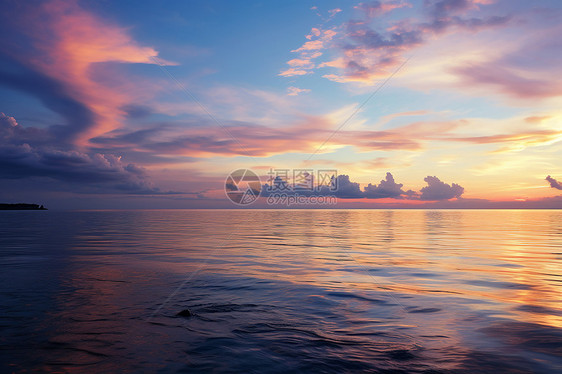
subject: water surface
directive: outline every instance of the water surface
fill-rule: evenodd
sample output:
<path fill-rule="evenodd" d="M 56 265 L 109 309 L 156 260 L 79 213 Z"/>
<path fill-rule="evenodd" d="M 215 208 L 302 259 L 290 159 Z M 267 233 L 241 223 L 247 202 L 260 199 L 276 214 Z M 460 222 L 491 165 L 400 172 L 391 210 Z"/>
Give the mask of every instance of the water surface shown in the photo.
<path fill-rule="evenodd" d="M 48 371 L 65 372 L 324 372 L 329 373 L 358 372 L 468 373 L 479 372 L 554 373 L 562 370 L 562 211 L 301 210 L 283 211 L 263 210 L 102 211 L 82 212 L 28 211 L 0 212 L 0 346 L 0 372 Z M 175 316 L 187 307 L 195 314 L 189 318 Z"/>

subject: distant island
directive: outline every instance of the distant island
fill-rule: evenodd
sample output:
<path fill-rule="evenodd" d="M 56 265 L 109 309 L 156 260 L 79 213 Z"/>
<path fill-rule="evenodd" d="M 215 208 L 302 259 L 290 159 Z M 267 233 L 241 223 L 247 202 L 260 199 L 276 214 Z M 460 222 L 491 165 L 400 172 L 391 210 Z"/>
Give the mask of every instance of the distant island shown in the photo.
<path fill-rule="evenodd" d="M 10 204 L 0 203 L 0 210 L 48 210 L 43 205 L 33 204 L 22 203 Z"/>

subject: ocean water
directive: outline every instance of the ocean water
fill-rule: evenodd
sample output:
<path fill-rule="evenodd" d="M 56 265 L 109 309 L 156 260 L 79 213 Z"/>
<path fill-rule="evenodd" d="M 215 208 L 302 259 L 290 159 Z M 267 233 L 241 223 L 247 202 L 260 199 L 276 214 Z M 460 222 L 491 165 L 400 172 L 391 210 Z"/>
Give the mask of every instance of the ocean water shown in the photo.
<path fill-rule="evenodd" d="M 165 210 L 159 211 L 82 211 L 78 212 L 28 211 L 0 212 L 0 372 L 121 372 L 368 373 L 562 373 L 562 211 L 474 210 L 457 211 L 421 210 Z M 189 308 L 193 316 L 180 318 L 176 313 Z"/>

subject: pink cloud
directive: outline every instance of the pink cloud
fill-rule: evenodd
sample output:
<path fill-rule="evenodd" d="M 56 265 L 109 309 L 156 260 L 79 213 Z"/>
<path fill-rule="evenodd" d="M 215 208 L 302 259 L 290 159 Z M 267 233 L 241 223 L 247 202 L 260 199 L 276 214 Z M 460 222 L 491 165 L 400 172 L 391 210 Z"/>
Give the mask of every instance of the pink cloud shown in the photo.
<path fill-rule="evenodd" d="M 372 1 L 359 4 L 355 8 L 364 15 L 365 19 L 348 21 L 333 30 L 333 35 L 313 38 L 311 34 L 306 37 L 310 40 L 292 52 L 300 52 L 329 49 L 337 55 L 330 53 L 331 60 L 316 63 L 311 69 L 322 68 L 338 69 L 321 75 L 328 79 L 339 82 L 358 82 L 371 85 L 392 73 L 405 59 L 409 52 L 425 45 L 432 41 L 454 33 L 474 33 L 484 30 L 505 26 L 511 20 L 509 16 L 492 14 L 487 6 L 489 1 L 466 0 L 460 1 L 444 0 L 433 2 L 423 2 L 423 12 L 416 18 L 412 18 L 410 12 L 394 13 L 404 15 L 400 18 L 381 18 L 389 12 L 413 6 L 405 1 Z M 373 17 L 377 17 L 377 22 L 373 22 Z"/>
<path fill-rule="evenodd" d="M 290 60 L 286 63 L 292 67 L 306 67 L 313 66 L 313 63 L 309 60 L 311 59 L 292 59 L 294 60 Z"/>
<path fill-rule="evenodd" d="M 29 60 L 33 66 L 44 74 L 60 83 L 93 114 L 93 123 L 77 134 L 74 140 L 77 145 L 87 145 L 90 138 L 95 137 L 120 127 L 125 114 L 121 107 L 135 100 L 134 91 L 109 86 L 94 78 L 93 71 L 104 63 L 141 63 L 154 64 L 158 53 L 151 47 L 143 46 L 133 40 L 126 29 L 106 22 L 95 15 L 79 7 L 76 2 L 53 0 L 44 4 L 37 9 L 30 11 L 27 32 L 33 39 L 37 50 L 41 52 L 41 57 Z M 105 76 L 105 81 L 112 81 L 111 77 Z"/>
<path fill-rule="evenodd" d="M 327 12 L 330 14 L 330 17 L 334 17 L 337 14 L 343 11 L 341 10 L 343 9 L 338 8 L 332 9 Z"/>
<path fill-rule="evenodd" d="M 290 86 L 292 87 L 288 87 L 287 91 L 288 91 L 287 95 L 290 96 L 297 96 L 302 93 L 307 93 L 311 91 L 310 89 L 303 89 L 296 87 Z"/>
<path fill-rule="evenodd" d="M 300 48 L 290 51 L 294 53 L 299 53 L 299 57 L 290 60 L 286 63 L 292 67 L 283 71 L 278 75 L 283 76 L 287 76 L 287 77 L 299 75 L 304 75 L 310 73 L 309 71 L 315 67 L 313 60 L 323 55 L 321 52 L 334 37 L 337 33 L 333 29 L 321 30 L 317 28 L 312 28 L 311 33 L 305 37 L 310 41 L 305 42 Z M 311 40 L 316 37 L 318 39 Z M 298 66 L 298 70 L 294 68 Z"/>
<path fill-rule="evenodd" d="M 117 132 L 111 137 L 101 137 L 94 140 L 103 149 L 115 147 L 132 147 L 143 152 L 169 156 L 208 157 L 214 155 L 232 156 L 245 155 L 264 157 L 290 152 L 311 153 L 329 138 L 324 147 L 324 151 L 345 146 L 351 146 L 360 151 L 418 150 L 423 148 L 425 142 L 432 140 L 435 133 L 446 133 L 460 126 L 460 122 L 418 122 L 392 129 L 381 131 L 365 130 L 357 131 L 351 130 L 338 132 L 336 136 L 331 136 L 336 123 L 323 116 L 308 116 L 287 126 L 275 128 L 256 124 L 244 123 L 236 123 L 228 126 L 228 132 L 211 124 L 200 127 L 156 128 L 135 133 Z"/>
<path fill-rule="evenodd" d="M 497 63 L 492 63 L 488 64 L 472 65 L 458 67 L 452 70 L 462 79 L 462 84 L 474 86 L 485 86 L 494 88 L 507 95 L 518 98 L 527 99 L 553 97 L 562 95 L 562 84 L 554 80 L 528 77 L 520 73 L 498 65 Z"/>
<path fill-rule="evenodd" d="M 313 72 L 305 70 L 304 70 L 297 68 L 292 68 L 285 70 L 280 73 L 279 72 L 279 76 L 289 77 L 294 76 L 298 76 L 303 75 L 310 74 Z"/>
<path fill-rule="evenodd" d="M 412 7 L 412 4 L 402 1 L 369 1 L 371 2 L 361 3 L 354 7 L 364 13 L 366 17 L 370 18 L 374 18 L 389 12 L 395 9 L 398 9 L 404 7 Z"/>

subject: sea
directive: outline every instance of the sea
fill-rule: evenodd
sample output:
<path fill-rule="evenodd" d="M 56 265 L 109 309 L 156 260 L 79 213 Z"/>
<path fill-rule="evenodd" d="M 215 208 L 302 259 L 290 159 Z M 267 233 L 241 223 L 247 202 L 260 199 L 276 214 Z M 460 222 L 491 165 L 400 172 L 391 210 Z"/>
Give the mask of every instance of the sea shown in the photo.
<path fill-rule="evenodd" d="M 142 210 L 114 211 L 0 211 L 0 373 L 54 372 L 59 373 L 518 373 L 562 373 L 562 210 L 347 210 Z"/>

